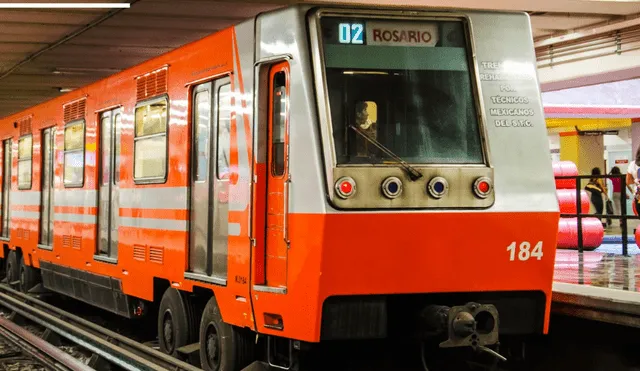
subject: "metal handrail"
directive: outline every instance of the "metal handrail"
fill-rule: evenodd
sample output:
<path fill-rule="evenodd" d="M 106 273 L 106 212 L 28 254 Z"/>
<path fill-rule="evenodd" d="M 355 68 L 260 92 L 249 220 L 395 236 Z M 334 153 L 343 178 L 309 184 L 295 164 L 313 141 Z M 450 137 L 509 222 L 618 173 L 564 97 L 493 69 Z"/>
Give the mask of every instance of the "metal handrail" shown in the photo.
<path fill-rule="evenodd" d="M 621 214 L 586 214 L 582 212 L 581 197 L 581 180 L 586 179 L 612 179 L 619 178 L 621 182 L 621 186 L 625 189 L 624 193 L 626 196 L 626 174 L 622 174 L 616 175 L 608 174 L 606 175 L 588 175 L 566 176 L 555 176 L 555 179 L 575 180 L 576 202 L 576 214 L 561 213 L 560 217 L 566 217 L 577 218 L 578 240 L 578 250 L 581 254 L 584 250 L 582 235 L 582 219 L 586 216 L 591 217 L 617 219 L 622 220 L 622 251 L 623 255 L 628 256 L 628 245 L 627 224 L 627 220 L 631 219 L 639 220 L 640 216 L 632 216 L 626 215 L 626 197 L 621 197 L 620 204 L 620 208 Z"/>

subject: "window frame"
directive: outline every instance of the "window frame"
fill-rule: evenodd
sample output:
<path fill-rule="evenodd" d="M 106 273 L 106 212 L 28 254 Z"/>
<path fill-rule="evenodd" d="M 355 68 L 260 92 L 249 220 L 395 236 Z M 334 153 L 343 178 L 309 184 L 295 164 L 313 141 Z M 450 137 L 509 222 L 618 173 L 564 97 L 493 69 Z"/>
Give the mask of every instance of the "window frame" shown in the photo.
<path fill-rule="evenodd" d="M 170 129 L 170 99 L 168 94 L 162 94 L 137 102 L 134 108 L 133 115 L 133 151 L 132 155 L 133 159 L 132 164 L 132 174 L 133 180 L 135 185 L 144 184 L 162 184 L 167 182 L 169 169 L 169 151 Z M 140 177 L 136 178 L 135 174 L 136 162 L 136 145 L 138 141 L 162 136 L 163 134 L 166 138 L 165 145 L 165 160 L 164 173 L 162 176 L 152 177 Z M 149 135 L 137 137 L 136 134 L 136 117 L 135 113 L 139 107 L 147 106 L 159 101 L 166 101 L 166 105 L 167 109 L 166 114 L 165 130 L 164 133 L 157 133 Z"/>
<path fill-rule="evenodd" d="M 86 119 L 77 119 L 72 121 L 65 123 L 63 133 L 63 174 L 62 181 L 64 188 L 80 188 L 84 187 L 85 174 L 86 162 Z M 81 152 L 82 152 L 82 172 L 81 181 L 73 183 L 66 181 L 66 153 Z M 67 150 L 66 145 L 66 133 L 68 128 L 77 124 L 82 123 L 82 145 L 81 149 Z"/>
<path fill-rule="evenodd" d="M 289 176 L 290 145 L 291 95 L 291 69 L 290 58 L 286 58 L 275 59 L 268 64 L 264 66 L 265 80 L 266 80 L 264 101 L 267 107 L 265 114 L 266 136 L 267 155 L 265 160 L 267 164 L 267 176 L 273 179 L 284 179 Z M 282 129 L 283 140 L 283 156 L 284 166 L 282 174 L 276 174 L 274 165 L 275 157 L 274 144 L 275 122 L 274 118 L 275 114 L 275 83 L 274 79 L 278 73 L 284 73 L 284 83 L 281 87 L 284 92 L 286 100 L 284 106 L 285 117 Z"/>
<path fill-rule="evenodd" d="M 474 41 L 476 37 L 470 18 L 467 14 L 456 12 L 445 14 L 427 11 L 422 14 L 411 17 L 395 14 L 387 10 L 378 10 L 370 12 L 365 12 L 357 10 L 330 10 L 326 8 L 319 8 L 307 18 L 310 31 L 310 42 L 315 48 L 312 54 L 312 61 L 314 80 L 314 85 L 318 93 L 316 99 L 319 109 L 319 120 L 322 124 L 320 128 L 321 143 L 325 149 L 323 155 L 326 181 L 330 186 L 335 180 L 331 174 L 335 169 L 352 167 L 360 165 L 338 164 L 336 146 L 333 135 L 334 129 L 329 100 L 329 90 L 324 53 L 325 49 L 325 43 L 322 33 L 322 19 L 326 17 L 360 17 L 367 20 L 374 18 L 379 18 L 385 21 L 406 21 L 449 22 L 453 21 L 462 23 L 465 38 L 464 42 L 474 106 L 479 129 L 480 143 L 483 158 L 482 163 L 465 165 L 466 167 L 485 168 L 491 168 L 492 164 L 488 140 L 488 128 L 487 111 L 482 102 L 483 92 L 480 79 L 480 70 L 477 62 L 474 57 L 477 51 Z M 409 163 L 413 166 L 432 167 L 449 166 L 449 164 L 419 164 Z M 380 168 L 388 168 L 396 165 L 376 164 Z"/>
<path fill-rule="evenodd" d="M 18 139 L 17 177 L 18 190 L 31 190 L 33 186 L 33 134 L 29 133 L 21 136 Z M 21 162 L 25 162 L 30 160 L 29 173 L 30 173 L 29 184 L 28 186 L 24 185 L 21 185 L 20 178 L 20 173 L 21 175 L 20 168 Z M 28 158 L 20 158 L 20 143 L 28 137 L 31 139 L 31 144 Z"/>
<path fill-rule="evenodd" d="M 289 78 L 287 70 L 282 70 L 283 69 L 275 72 L 273 76 L 274 77 L 281 72 L 284 76 L 284 85 L 277 88 L 283 90 L 285 103 L 283 104 L 281 96 L 278 101 L 279 109 L 278 113 L 281 118 L 283 111 L 284 113 L 284 118 L 282 121 L 278 120 L 278 126 L 281 131 L 280 135 L 282 136 L 283 140 L 281 143 L 275 141 L 276 117 L 276 98 L 275 94 L 276 90 L 274 80 L 270 80 L 270 84 L 273 84 L 273 89 L 269 89 L 272 96 L 271 102 L 271 118 L 272 122 L 270 139 L 268 144 L 271 148 L 271 160 L 269 166 L 271 170 L 270 172 L 272 177 L 277 179 L 281 179 L 287 174 L 288 156 L 288 137 L 289 109 Z M 276 172 L 276 153 L 273 148 L 277 144 L 282 144 L 283 148 L 282 157 L 282 172 L 280 173 Z"/>

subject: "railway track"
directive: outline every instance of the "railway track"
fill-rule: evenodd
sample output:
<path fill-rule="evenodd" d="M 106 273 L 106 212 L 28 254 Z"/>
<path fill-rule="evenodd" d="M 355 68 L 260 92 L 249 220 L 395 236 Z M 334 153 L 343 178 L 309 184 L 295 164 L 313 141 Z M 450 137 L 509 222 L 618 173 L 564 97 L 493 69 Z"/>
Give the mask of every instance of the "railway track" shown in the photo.
<path fill-rule="evenodd" d="M 38 299 L 15 290 L 5 285 L 0 285 L 0 307 L 5 308 L 12 314 L 6 318 L 0 317 L 0 339 L 22 353 L 24 357 L 30 358 L 43 369 L 58 370 L 96 370 L 103 371 L 117 369 L 136 371 L 161 371 L 165 370 L 178 371 L 201 371 L 199 368 L 160 352 L 148 346 L 55 307 Z M 77 346 L 90 356 L 83 361 L 70 355 L 59 347 L 62 339 Z M 45 329 L 40 336 L 23 328 L 28 322 Z"/>
<path fill-rule="evenodd" d="M 0 361 L 2 361 L 2 368 L 7 369 L 14 368 L 19 364 L 29 363 L 31 369 L 35 369 L 44 368 L 52 370 L 68 371 L 87 370 L 87 366 L 77 359 L 73 357 L 57 347 L 9 320 L 0 316 L 0 337 L 3 347 Z"/>

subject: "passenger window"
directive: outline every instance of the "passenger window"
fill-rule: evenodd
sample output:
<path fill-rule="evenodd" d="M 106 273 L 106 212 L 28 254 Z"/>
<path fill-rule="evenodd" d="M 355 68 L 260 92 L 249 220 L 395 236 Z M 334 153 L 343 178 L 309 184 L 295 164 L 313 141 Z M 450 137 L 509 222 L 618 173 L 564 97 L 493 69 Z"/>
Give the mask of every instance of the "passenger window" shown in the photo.
<path fill-rule="evenodd" d="M 218 89 L 218 115 L 217 113 L 218 121 L 217 162 L 217 175 L 218 179 L 228 179 L 230 171 L 229 163 L 230 153 L 230 139 L 231 105 L 231 93 L 230 84 L 225 84 Z"/>
<path fill-rule="evenodd" d="M 18 159 L 18 189 L 31 189 L 32 177 L 32 135 L 27 135 L 19 138 Z"/>
<path fill-rule="evenodd" d="M 197 148 L 195 181 L 204 181 L 207 179 L 209 160 L 209 147 L 211 107 L 209 98 L 210 92 L 208 91 L 201 91 L 196 94 L 194 111 L 195 113 L 195 139 Z"/>
<path fill-rule="evenodd" d="M 142 180 L 164 178 L 166 174 L 167 142 L 167 110 L 168 102 L 164 97 L 162 100 L 153 102 L 137 107 L 135 111 L 134 165 L 134 180 Z"/>
<path fill-rule="evenodd" d="M 271 141 L 272 149 L 272 175 L 276 176 L 280 176 L 284 175 L 285 169 L 285 141 L 286 119 L 287 112 L 286 105 L 287 100 L 286 85 L 286 76 L 284 71 L 275 74 L 273 84 L 273 120 Z"/>
<path fill-rule="evenodd" d="M 84 174 L 84 135 L 85 128 L 84 121 L 77 121 L 66 125 L 64 131 L 64 183 L 65 187 L 75 187 L 82 186 Z"/>

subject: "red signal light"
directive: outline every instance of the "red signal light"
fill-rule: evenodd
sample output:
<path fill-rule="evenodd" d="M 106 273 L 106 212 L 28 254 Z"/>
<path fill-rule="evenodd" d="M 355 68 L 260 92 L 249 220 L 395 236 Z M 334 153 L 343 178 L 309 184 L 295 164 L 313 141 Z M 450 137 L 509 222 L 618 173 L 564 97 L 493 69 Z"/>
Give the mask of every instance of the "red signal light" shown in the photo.
<path fill-rule="evenodd" d="M 343 181 L 340 185 L 340 190 L 345 194 L 349 194 L 353 191 L 353 187 L 352 184 L 347 181 Z"/>
<path fill-rule="evenodd" d="M 338 196 L 343 199 L 346 199 L 356 193 L 356 184 L 354 180 L 350 177 L 343 177 L 338 179 L 335 185 L 335 190 Z"/>
<path fill-rule="evenodd" d="M 485 181 L 483 181 L 478 184 L 478 190 L 479 188 L 480 192 L 485 193 L 489 192 L 490 188 L 490 185 Z"/>
<path fill-rule="evenodd" d="M 473 190 L 477 197 L 482 198 L 487 198 L 492 191 L 492 180 L 487 177 L 481 177 L 477 179 L 476 180 L 473 185 Z"/>

